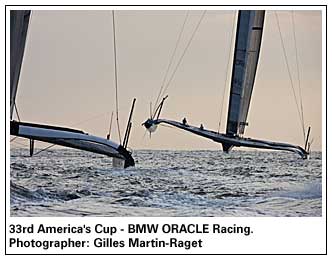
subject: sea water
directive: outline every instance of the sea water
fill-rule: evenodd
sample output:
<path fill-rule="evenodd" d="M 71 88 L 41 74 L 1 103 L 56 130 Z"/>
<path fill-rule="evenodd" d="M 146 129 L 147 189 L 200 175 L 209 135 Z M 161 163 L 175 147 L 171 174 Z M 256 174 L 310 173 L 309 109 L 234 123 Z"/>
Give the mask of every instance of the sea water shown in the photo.
<path fill-rule="evenodd" d="M 58 217 L 97 216 L 133 216 L 137 217 L 152 216 L 171 217 L 169 216 L 198 217 L 214 216 L 227 217 L 273 216 L 304 216 L 317 217 L 322 215 L 322 152 L 313 152 L 308 160 L 303 160 L 295 154 L 284 152 L 248 151 L 232 151 L 228 154 L 221 151 L 204 151 L 138 150 L 133 153 L 137 166 L 124 169 L 112 168 L 112 158 L 96 154 L 69 149 L 61 149 L 47 150 L 31 158 L 27 149 L 12 149 L 10 157 L 10 216 Z"/>

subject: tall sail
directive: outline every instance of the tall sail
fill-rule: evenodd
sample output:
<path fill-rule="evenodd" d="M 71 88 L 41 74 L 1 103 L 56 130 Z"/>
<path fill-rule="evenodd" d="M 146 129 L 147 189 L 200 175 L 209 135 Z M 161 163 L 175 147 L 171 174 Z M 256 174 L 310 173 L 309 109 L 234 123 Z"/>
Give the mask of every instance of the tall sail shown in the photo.
<path fill-rule="evenodd" d="M 30 17 L 31 11 L 29 10 L 11 10 L 10 13 L 10 119 L 12 119 L 13 111 L 15 103 L 16 96 L 18 84 L 20 76 L 21 67 L 24 54 L 26 39 Z"/>
<path fill-rule="evenodd" d="M 260 50 L 263 28 L 265 13 L 265 11 L 255 11 L 246 10 L 238 12 L 238 17 L 236 39 L 234 54 L 232 74 L 231 87 L 229 101 L 228 115 L 226 133 L 228 135 L 242 135 L 245 129 L 248 112 L 256 73 Z M 231 148 L 226 145 L 223 150 L 228 150 Z"/>

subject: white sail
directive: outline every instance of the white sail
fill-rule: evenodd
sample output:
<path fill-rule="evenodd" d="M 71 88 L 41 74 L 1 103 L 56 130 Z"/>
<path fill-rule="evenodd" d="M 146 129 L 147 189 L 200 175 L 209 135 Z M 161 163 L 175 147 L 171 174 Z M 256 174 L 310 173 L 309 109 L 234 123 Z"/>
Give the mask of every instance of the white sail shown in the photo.
<path fill-rule="evenodd" d="M 11 48 L 10 55 L 10 119 L 12 119 L 16 96 L 21 69 L 22 62 L 24 54 L 26 39 L 30 17 L 31 11 L 29 10 L 10 10 L 10 24 L 11 28 L 10 33 L 10 50 Z"/>
<path fill-rule="evenodd" d="M 226 134 L 232 135 L 243 134 L 245 129 L 248 112 L 256 73 L 261 43 L 264 21 L 265 11 L 254 11 L 247 10 L 243 11 L 239 11 L 238 18 L 236 38 L 234 53 L 232 76 L 229 103 L 227 125 Z"/>

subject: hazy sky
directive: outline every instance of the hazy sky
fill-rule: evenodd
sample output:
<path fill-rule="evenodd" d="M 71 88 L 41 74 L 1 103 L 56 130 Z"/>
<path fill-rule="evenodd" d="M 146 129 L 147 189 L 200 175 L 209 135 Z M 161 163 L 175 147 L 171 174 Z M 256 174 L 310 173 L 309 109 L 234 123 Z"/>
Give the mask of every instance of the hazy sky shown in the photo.
<path fill-rule="evenodd" d="M 114 65 L 112 19 L 111 11 L 33 11 L 17 98 L 18 107 L 22 121 L 43 123 L 77 128 L 94 135 L 106 136 L 108 129 L 111 111 L 115 110 Z M 145 129 L 140 125 L 149 115 L 149 101 L 154 103 L 184 19 L 186 11 L 168 11 L 116 11 L 116 23 L 120 118 L 121 130 L 123 136 L 132 99 L 137 98 L 134 120 L 129 146 L 135 149 L 145 148 L 152 149 L 220 149 L 220 144 L 183 131 L 160 126 L 150 140 L 147 134 L 143 140 Z M 180 120 L 185 116 L 190 124 L 200 125 L 202 122 L 207 129 L 217 130 L 222 93 L 224 88 L 227 64 L 233 26 L 233 11 L 211 11 L 207 12 L 168 90 L 169 97 L 164 106 L 161 118 Z M 245 136 L 303 145 L 303 137 L 280 40 L 274 11 L 267 11 L 260 58 Z M 320 11 L 295 11 L 294 15 L 298 50 L 305 122 L 311 125 L 314 139 L 313 150 L 321 150 L 322 112 L 322 19 Z M 279 18 L 294 83 L 297 88 L 296 60 L 290 11 L 278 11 Z M 175 65 L 182 53 L 203 11 L 191 11 L 184 35 L 176 55 Z M 222 132 L 224 132 L 227 112 L 229 81 L 226 85 L 226 101 L 223 109 Z M 113 124 L 112 139 L 117 141 L 115 124 Z"/>

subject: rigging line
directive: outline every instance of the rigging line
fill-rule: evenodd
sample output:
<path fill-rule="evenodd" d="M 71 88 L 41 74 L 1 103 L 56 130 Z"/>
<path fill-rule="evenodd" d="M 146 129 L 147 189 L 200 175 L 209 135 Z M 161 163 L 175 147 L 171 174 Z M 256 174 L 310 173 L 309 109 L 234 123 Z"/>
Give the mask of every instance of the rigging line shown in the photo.
<path fill-rule="evenodd" d="M 299 114 L 299 119 L 302 127 L 301 115 L 297 99 L 293 82 L 293 79 L 292 79 L 289 65 L 288 61 L 284 44 L 283 38 L 281 32 L 278 15 L 276 11 L 274 11 L 276 18 L 277 23 L 280 37 L 281 42 L 283 51 L 283 55 L 285 59 L 287 69 L 290 80 L 291 85 L 295 101 L 298 114 Z"/>
<path fill-rule="evenodd" d="M 220 131 L 221 123 L 223 112 L 224 101 L 225 97 L 226 87 L 228 80 L 229 73 L 230 67 L 231 55 L 232 57 L 231 49 L 234 35 L 235 27 L 236 11 L 234 11 L 232 22 L 233 20 L 233 24 L 232 29 L 230 40 L 229 48 L 229 52 L 227 66 L 225 70 L 225 78 L 224 87 L 220 109 L 219 119 L 218 128 L 218 134 Z"/>
<path fill-rule="evenodd" d="M 17 140 L 18 136 L 13 137 L 10 141 L 11 142 L 13 142 L 16 138 Z"/>
<path fill-rule="evenodd" d="M 303 104 L 302 97 L 301 84 L 299 68 L 298 53 L 297 43 L 295 29 L 294 15 L 294 11 L 292 11 L 292 20 L 293 36 L 295 45 L 296 57 L 296 64 L 298 81 L 298 85 L 300 101 L 301 110 L 302 122 L 302 127 L 304 138 L 304 143 L 305 141 L 305 124 L 304 119 Z"/>
<path fill-rule="evenodd" d="M 34 154 L 34 156 L 39 154 L 40 153 L 49 149 L 50 148 L 54 147 L 56 144 L 51 144 L 53 145 L 50 145 L 43 149 Z"/>
<path fill-rule="evenodd" d="M 23 143 L 16 141 L 15 142 L 14 140 L 13 145 L 17 145 L 22 147 L 25 148 L 27 147 L 27 145 Z M 14 148 L 15 148 L 15 147 L 14 146 Z"/>
<path fill-rule="evenodd" d="M 181 39 L 182 37 L 185 26 L 186 23 L 189 15 L 189 9 L 186 13 L 186 15 L 184 21 L 182 25 L 182 27 L 178 36 L 175 47 L 171 56 L 171 58 L 168 65 L 167 69 L 162 82 L 161 87 L 158 94 L 153 110 L 155 111 L 160 98 L 160 96 L 164 87 L 165 87 L 166 78 L 167 78 L 170 68 L 173 63 L 173 61 Z"/>
<path fill-rule="evenodd" d="M 117 68 L 117 64 L 116 45 L 116 41 L 115 22 L 115 17 L 114 10 L 112 10 L 113 31 L 113 40 L 114 58 L 114 66 L 115 84 L 115 89 L 116 107 L 116 119 L 118 131 L 119 141 L 120 145 L 122 143 L 120 131 L 119 120 L 119 115 L 118 117 L 119 111 L 118 106 L 118 87 Z"/>
<path fill-rule="evenodd" d="M 109 139 L 111 135 L 112 122 L 113 120 L 113 112 L 112 110 L 110 122 L 109 128 L 108 137 Z"/>
<path fill-rule="evenodd" d="M 142 137 L 140 144 L 142 144 L 148 131 L 149 130 L 145 130 L 145 131 Z"/>
<path fill-rule="evenodd" d="M 53 147 L 57 144 L 52 144 L 46 147 L 34 154 L 34 156 Z M 14 142 L 13 143 L 13 144 L 18 145 L 24 148 L 26 148 L 26 144 L 21 143 L 21 142 L 16 141 Z M 17 136 L 12 139 L 11 138 L 11 142 L 15 140 L 17 137 Z"/>
<path fill-rule="evenodd" d="M 80 121 L 77 123 L 70 125 L 70 127 L 75 127 L 82 124 L 96 119 L 102 117 L 107 116 L 105 115 L 109 113 L 99 113 L 101 114 L 97 114 L 90 117 L 81 121 Z"/>
<path fill-rule="evenodd" d="M 201 23 L 207 11 L 205 9 L 202 14 L 199 21 L 196 26 L 195 31 L 194 29 L 193 33 L 186 46 L 183 53 L 180 58 L 167 84 L 166 85 L 162 95 L 163 97 L 165 94 L 165 93 L 174 77 L 175 74 L 180 65 L 182 60 L 190 45 Z"/>
<path fill-rule="evenodd" d="M 16 102 L 14 104 L 15 111 L 19 122 L 21 122 L 20 118 L 17 107 Z"/>

